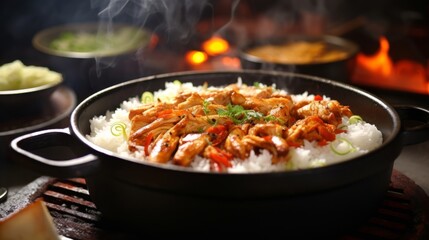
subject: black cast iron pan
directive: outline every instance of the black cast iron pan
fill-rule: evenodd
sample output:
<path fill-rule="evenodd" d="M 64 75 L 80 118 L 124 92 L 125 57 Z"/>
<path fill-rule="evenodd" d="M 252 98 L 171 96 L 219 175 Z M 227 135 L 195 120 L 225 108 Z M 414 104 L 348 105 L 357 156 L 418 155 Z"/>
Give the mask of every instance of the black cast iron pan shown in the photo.
<path fill-rule="evenodd" d="M 401 119 L 396 109 L 375 96 L 354 87 L 325 79 L 298 74 L 270 71 L 245 70 L 220 72 L 187 72 L 152 76 L 126 82 L 95 93 L 79 104 L 73 112 L 70 121 L 70 129 L 55 129 L 24 135 L 13 140 L 11 146 L 25 163 L 45 174 L 58 177 L 86 177 L 91 197 L 107 221 L 131 229 L 144 229 L 144 233 L 201 233 L 208 232 L 260 234 L 302 235 L 315 234 L 333 235 L 356 226 L 370 216 L 382 199 L 388 187 L 394 161 L 406 143 L 428 140 L 429 114 L 427 110 L 404 106 L 401 112 L 408 116 L 415 116 L 409 112 L 417 112 L 422 126 L 411 131 L 401 128 Z M 355 114 L 361 115 L 366 121 L 375 124 L 382 132 L 384 141 L 382 145 L 369 153 L 344 162 L 324 167 L 290 172 L 272 173 L 230 174 L 197 172 L 181 167 L 146 163 L 123 157 L 96 146 L 84 137 L 90 132 L 88 119 L 114 109 L 124 100 L 132 96 L 138 96 L 145 91 L 152 91 L 164 88 L 164 82 L 178 80 L 185 82 L 193 82 L 196 86 L 206 82 L 210 85 L 223 85 L 236 82 L 239 76 L 244 83 L 252 84 L 258 82 L 269 84 L 275 83 L 278 88 L 284 89 L 292 94 L 305 92 L 330 96 L 345 105 L 349 105 Z M 67 152 L 68 158 L 62 157 Z M 414 131 L 417 137 L 413 140 Z"/>

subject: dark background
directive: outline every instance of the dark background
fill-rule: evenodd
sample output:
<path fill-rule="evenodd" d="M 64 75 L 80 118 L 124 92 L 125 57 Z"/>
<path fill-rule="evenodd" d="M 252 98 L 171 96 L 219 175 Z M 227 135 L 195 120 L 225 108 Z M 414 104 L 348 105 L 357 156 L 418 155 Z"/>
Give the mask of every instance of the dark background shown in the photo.
<path fill-rule="evenodd" d="M 37 65 L 46 66 L 67 76 L 66 82 L 76 90 L 81 83 L 86 83 L 100 77 L 94 74 L 93 66 L 77 66 L 73 64 L 58 65 L 58 60 L 34 50 L 31 42 L 34 35 L 45 28 L 70 23 L 102 21 L 125 22 L 147 28 L 160 36 L 160 42 L 154 51 L 162 50 L 180 55 L 190 49 L 197 48 L 203 40 L 217 33 L 223 33 L 228 40 L 239 47 L 244 41 L 263 35 L 285 34 L 289 32 L 298 32 L 308 34 L 322 34 L 347 24 L 363 16 L 368 22 L 348 31 L 341 33 L 342 37 L 355 41 L 360 47 L 362 52 L 369 54 L 373 53 L 379 48 L 378 39 L 381 34 L 387 36 L 391 45 L 391 55 L 394 59 L 409 58 L 420 62 L 425 65 L 429 64 L 429 0 L 365 0 L 361 1 L 327 0 L 322 1 L 312 0 L 243 0 L 239 1 L 229 0 L 195 0 L 179 1 L 159 0 L 153 1 L 130 0 L 120 11 L 102 12 L 112 2 L 100 0 L 75 0 L 71 1 L 51 0 L 7 0 L 1 2 L 0 15 L 0 64 L 6 63 L 19 59 L 27 65 Z M 118 73 L 105 73 L 103 85 L 97 86 L 96 90 L 115 83 L 142 76 L 185 69 L 172 65 L 179 64 L 184 59 L 176 59 L 167 55 L 151 61 L 139 61 L 138 71 L 126 71 L 133 74 L 125 75 L 123 70 Z M 117 69 L 131 68 L 132 63 L 118 64 Z M 77 72 L 83 72 L 84 76 L 71 76 Z M 78 98 L 85 98 L 87 92 Z M 168 60 L 173 63 L 165 64 Z"/>
<path fill-rule="evenodd" d="M 332 0 L 327 1 L 303 0 L 273 1 L 241 0 L 235 9 L 233 17 L 237 19 L 255 19 L 259 16 L 264 15 L 273 20 L 285 24 L 302 20 L 303 13 L 311 13 L 321 16 L 331 24 L 338 24 L 363 15 L 382 25 L 379 29 L 372 29 L 374 36 L 381 33 L 376 31 L 389 31 L 389 26 L 396 26 L 407 27 L 419 25 L 428 28 L 429 5 L 427 0 L 372 0 L 354 1 Z M 37 62 L 37 56 L 32 56 L 31 39 L 37 32 L 45 28 L 66 23 L 87 22 L 97 21 L 102 18 L 98 15 L 109 1 L 85 0 L 62 1 L 58 0 L 7 0 L 1 2 L 0 27 L 0 63 L 5 63 L 17 59 L 23 59 L 30 63 Z M 233 5 L 237 2 L 231 0 L 195 1 L 199 2 L 197 7 L 184 10 L 182 6 L 173 6 L 171 11 L 160 8 L 151 7 L 152 12 L 144 17 L 139 17 L 136 11 L 130 11 L 139 7 L 138 2 L 130 0 L 122 12 L 114 17 L 113 21 L 131 22 L 154 30 L 162 36 L 167 36 L 166 44 L 174 43 L 174 48 L 189 45 L 196 36 L 195 25 L 198 20 L 208 20 L 214 22 L 208 32 L 214 32 L 218 30 L 220 25 L 216 25 L 214 18 L 225 18 L 224 24 L 230 19 Z M 167 30 L 165 14 L 173 14 L 181 11 L 181 15 L 176 15 L 179 19 L 169 20 L 177 24 Z M 427 34 L 417 29 L 414 35 Z M 186 2 L 184 1 L 165 1 L 167 7 L 170 2 Z M 188 32 L 184 37 L 177 33 Z"/>

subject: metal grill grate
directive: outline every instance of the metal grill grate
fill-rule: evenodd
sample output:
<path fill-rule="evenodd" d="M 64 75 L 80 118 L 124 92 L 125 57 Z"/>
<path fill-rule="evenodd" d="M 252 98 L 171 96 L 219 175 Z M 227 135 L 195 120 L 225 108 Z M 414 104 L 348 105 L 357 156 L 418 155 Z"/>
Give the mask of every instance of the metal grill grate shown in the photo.
<path fill-rule="evenodd" d="M 381 206 L 367 222 L 367 223 L 342 237 L 341 240 L 362 240 L 411 239 L 429 239 L 427 231 L 428 226 L 428 199 L 425 193 L 416 185 L 403 175 L 395 171 L 392 177 L 392 183 Z M 60 234 L 65 237 L 78 240 L 85 239 L 137 239 L 137 237 L 121 232 L 114 228 L 110 228 L 101 221 L 101 214 L 91 200 L 84 179 L 67 179 L 65 180 L 57 180 L 49 185 L 42 196 L 52 216 Z"/>

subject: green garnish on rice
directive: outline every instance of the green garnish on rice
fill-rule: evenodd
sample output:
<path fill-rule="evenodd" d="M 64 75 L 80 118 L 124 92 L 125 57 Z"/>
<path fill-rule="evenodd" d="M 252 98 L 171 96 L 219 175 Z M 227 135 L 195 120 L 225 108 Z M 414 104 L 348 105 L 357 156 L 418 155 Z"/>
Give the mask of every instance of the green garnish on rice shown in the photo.
<path fill-rule="evenodd" d="M 349 120 L 349 124 L 356 124 L 360 122 L 363 122 L 363 119 L 358 115 L 354 115 L 350 117 Z"/>
<path fill-rule="evenodd" d="M 181 86 L 183 84 L 178 80 L 174 80 L 173 83 L 174 84 L 178 86 Z"/>
<path fill-rule="evenodd" d="M 226 116 L 230 118 L 235 124 L 241 124 L 255 119 L 259 119 L 263 117 L 262 113 L 257 112 L 253 110 L 247 110 L 242 107 L 244 106 L 238 105 L 234 105 L 228 104 L 226 109 L 218 109 L 217 111 L 219 116 Z"/>
<path fill-rule="evenodd" d="M 123 136 L 125 140 L 126 138 L 127 140 L 126 125 L 126 124 L 122 122 L 115 122 L 115 123 L 111 125 L 110 131 L 113 136 Z"/>
<path fill-rule="evenodd" d="M 337 138 L 336 140 L 330 143 L 330 148 L 335 154 L 340 155 L 345 155 L 350 153 L 356 151 L 356 149 L 351 142 L 344 138 Z"/>
<path fill-rule="evenodd" d="M 151 103 L 155 102 L 154 101 L 154 95 L 150 92 L 146 91 L 142 94 L 141 98 L 141 102 L 146 104 Z"/>

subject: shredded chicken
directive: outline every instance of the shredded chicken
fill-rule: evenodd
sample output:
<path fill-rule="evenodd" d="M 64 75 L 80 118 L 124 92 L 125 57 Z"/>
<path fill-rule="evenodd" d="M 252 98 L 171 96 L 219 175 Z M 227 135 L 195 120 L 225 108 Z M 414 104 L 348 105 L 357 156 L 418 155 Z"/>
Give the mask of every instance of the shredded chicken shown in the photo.
<path fill-rule="evenodd" d="M 351 117 L 352 113 L 348 106 L 341 105 L 338 101 L 321 99 L 307 100 L 295 103 L 290 96 L 278 92 L 271 87 L 251 86 L 232 84 L 222 89 L 208 89 L 198 92 L 179 94 L 175 98 L 173 103 L 166 103 L 158 102 L 144 105 L 140 108 L 130 111 L 131 131 L 128 140 L 129 150 L 134 151 L 144 148 L 144 153 L 149 161 L 160 163 L 170 162 L 182 166 L 189 166 L 197 155 L 210 159 L 212 170 L 222 171 L 232 166 L 230 160 L 235 159 L 247 159 L 252 151 L 258 152 L 263 149 L 268 150 L 271 154 L 273 163 L 288 161 L 289 148 L 302 146 L 304 140 L 315 141 L 322 145 L 334 140 L 343 116 Z"/>

